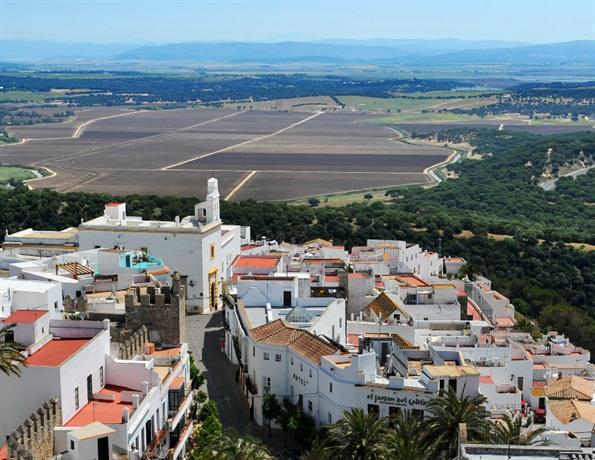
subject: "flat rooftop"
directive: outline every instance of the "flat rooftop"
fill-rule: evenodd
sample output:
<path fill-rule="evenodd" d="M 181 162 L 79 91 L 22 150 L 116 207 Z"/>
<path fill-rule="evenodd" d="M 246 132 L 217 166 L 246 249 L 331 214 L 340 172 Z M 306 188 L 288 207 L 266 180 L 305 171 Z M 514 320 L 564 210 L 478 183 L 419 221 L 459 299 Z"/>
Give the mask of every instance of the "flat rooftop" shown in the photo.
<path fill-rule="evenodd" d="M 100 422 L 106 424 L 122 424 L 122 413 L 124 408 L 128 409 L 130 417 L 134 410 L 131 402 L 126 402 L 122 401 L 122 392 L 131 392 L 141 394 L 142 392 L 129 388 L 112 385 L 107 385 L 97 393 L 107 398 L 113 398 L 110 400 L 93 400 L 81 408 L 65 425 L 69 427 L 76 427 L 85 426 L 94 422 Z"/>
<path fill-rule="evenodd" d="M 30 228 L 17 232 L 11 234 L 6 236 L 6 240 L 7 238 L 10 242 L 10 238 L 27 239 L 25 238 L 36 239 L 70 239 L 75 238 L 78 234 L 78 228 L 73 227 L 69 227 L 60 231 L 51 231 L 35 230 Z"/>
<path fill-rule="evenodd" d="M 29 366 L 52 367 L 58 367 L 63 363 L 79 352 L 81 349 L 89 343 L 91 339 L 54 339 L 50 341 L 26 359 L 26 364 Z"/>

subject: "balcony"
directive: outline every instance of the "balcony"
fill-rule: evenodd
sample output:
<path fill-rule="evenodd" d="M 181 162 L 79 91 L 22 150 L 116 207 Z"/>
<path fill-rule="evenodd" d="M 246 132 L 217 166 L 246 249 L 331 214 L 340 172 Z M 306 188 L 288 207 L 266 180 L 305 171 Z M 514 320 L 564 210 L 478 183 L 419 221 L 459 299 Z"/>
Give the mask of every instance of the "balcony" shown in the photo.
<path fill-rule="evenodd" d="M 189 390 L 185 397 L 175 410 L 170 407 L 168 414 L 171 419 L 171 425 L 172 429 L 175 429 L 180 421 L 184 416 L 184 415 L 189 409 L 193 401 L 194 394 L 194 390 Z"/>
<path fill-rule="evenodd" d="M 193 420 L 188 420 L 186 424 L 183 429 L 182 429 L 175 447 L 171 448 L 168 454 L 168 460 L 176 460 L 180 458 L 186 444 L 193 430 Z"/>
<path fill-rule="evenodd" d="M 142 457 L 144 459 L 162 459 L 167 458 L 167 450 L 162 446 L 163 442 L 166 438 L 169 431 L 169 424 L 166 423 L 160 431 L 156 435 L 153 439 Z"/>

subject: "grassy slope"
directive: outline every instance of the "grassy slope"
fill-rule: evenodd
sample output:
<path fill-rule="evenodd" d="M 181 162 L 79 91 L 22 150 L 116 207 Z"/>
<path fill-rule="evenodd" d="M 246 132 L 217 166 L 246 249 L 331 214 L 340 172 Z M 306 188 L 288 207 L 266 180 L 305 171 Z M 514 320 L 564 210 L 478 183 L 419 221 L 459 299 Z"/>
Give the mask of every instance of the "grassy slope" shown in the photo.
<path fill-rule="evenodd" d="M 31 179 L 37 176 L 29 169 L 20 167 L 12 166 L 0 166 L 0 184 L 6 184 L 10 179 L 23 180 Z"/>

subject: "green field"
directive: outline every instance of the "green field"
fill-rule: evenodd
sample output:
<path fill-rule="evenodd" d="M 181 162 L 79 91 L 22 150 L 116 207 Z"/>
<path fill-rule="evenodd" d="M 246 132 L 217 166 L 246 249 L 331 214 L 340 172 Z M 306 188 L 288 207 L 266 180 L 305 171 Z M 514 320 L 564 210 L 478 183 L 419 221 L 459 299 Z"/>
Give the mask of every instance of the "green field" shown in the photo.
<path fill-rule="evenodd" d="M 32 171 L 32 170 L 27 168 L 14 166 L 0 166 L 0 184 L 6 184 L 11 180 L 9 179 L 24 180 L 31 179 L 37 177 Z"/>
<path fill-rule="evenodd" d="M 380 98 L 356 96 L 340 96 L 336 98 L 344 104 L 347 111 L 362 112 L 380 114 L 387 114 L 386 118 L 377 121 L 381 123 L 416 121 L 457 121 L 479 119 L 479 117 L 445 112 L 445 110 L 457 107 L 475 106 L 487 104 L 493 101 L 492 97 L 483 92 L 455 92 L 444 92 L 415 93 L 404 95 L 398 95 L 392 98 Z"/>

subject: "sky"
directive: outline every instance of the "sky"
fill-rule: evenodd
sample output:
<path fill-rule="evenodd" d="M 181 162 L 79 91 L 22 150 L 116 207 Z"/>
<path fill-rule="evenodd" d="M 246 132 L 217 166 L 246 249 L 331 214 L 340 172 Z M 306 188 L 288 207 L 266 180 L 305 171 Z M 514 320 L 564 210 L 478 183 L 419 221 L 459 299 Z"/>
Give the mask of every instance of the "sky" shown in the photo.
<path fill-rule="evenodd" d="M 595 38 L 595 0 L 342 0 L 142 0 L 0 0 L 0 39 L 36 39 L 73 42 L 120 43 L 164 43 L 198 41 L 272 41 L 338 38 L 362 39 L 371 38 L 455 38 L 477 40 L 500 40 L 542 43 Z"/>

